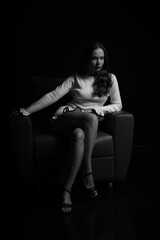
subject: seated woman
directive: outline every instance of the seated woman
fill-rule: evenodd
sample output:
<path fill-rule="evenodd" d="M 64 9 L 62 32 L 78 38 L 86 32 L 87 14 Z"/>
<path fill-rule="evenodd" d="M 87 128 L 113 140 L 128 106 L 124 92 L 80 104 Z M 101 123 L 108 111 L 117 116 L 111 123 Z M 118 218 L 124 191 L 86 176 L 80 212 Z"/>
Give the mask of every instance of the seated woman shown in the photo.
<path fill-rule="evenodd" d="M 83 53 L 79 68 L 74 74 L 70 76 L 60 85 L 52 91 L 46 94 L 26 108 L 20 108 L 21 113 L 26 116 L 42 109 L 54 103 L 68 93 L 72 94 L 72 100 L 65 105 L 57 109 L 52 119 L 54 129 L 59 133 L 64 135 L 65 134 L 69 135 L 70 139 L 70 145 L 66 179 L 62 195 L 61 211 L 64 213 L 69 213 L 72 211 L 71 190 L 78 172 L 81 167 L 81 175 L 86 191 L 92 199 L 96 199 L 99 196 L 95 186 L 92 171 L 91 157 L 97 136 L 97 132 L 99 121 L 103 121 L 104 116 L 112 112 L 119 112 L 122 108 L 122 104 L 117 80 L 116 76 L 108 71 L 108 57 L 106 49 L 100 42 L 94 42 L 86 46 Z M 110 104 L 105 105 L 106 101 L 110 96 Z"/>

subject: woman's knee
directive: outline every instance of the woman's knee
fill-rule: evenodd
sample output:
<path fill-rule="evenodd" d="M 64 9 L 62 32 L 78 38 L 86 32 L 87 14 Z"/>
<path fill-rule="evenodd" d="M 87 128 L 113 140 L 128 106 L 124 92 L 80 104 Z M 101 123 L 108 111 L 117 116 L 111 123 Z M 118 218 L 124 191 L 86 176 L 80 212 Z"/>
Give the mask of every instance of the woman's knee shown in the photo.
<path fill-rule="evenodd" d="M 84 123 L 87 127 L 96 128 L 98 127 L 98 118 L 95 114 L 89 113 L 90 114 L 86 114 L 85 118 Z"/>
<path fill-rule="evenodd" d="M 84 131 L 80 128 L 75 128 L 72 133 L 72 137 L 74 140 L 75 141 L 81 143 L 85 142 L 84 141 L 85 136 Z"/>

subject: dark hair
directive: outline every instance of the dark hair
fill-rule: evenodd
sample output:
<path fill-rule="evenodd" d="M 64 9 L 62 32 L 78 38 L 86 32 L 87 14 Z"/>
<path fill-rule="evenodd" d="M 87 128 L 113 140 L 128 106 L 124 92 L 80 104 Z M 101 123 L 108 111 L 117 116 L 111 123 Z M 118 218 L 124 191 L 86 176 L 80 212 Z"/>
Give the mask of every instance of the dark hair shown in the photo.
<path fill-rule="evenodd" d="M 108 93 L 109 89 L 112 85 L 111 77 L 109 71 L 108 73 L 109 65 L 109 59 L 107 51 L 103 44 L 102 44 L 99 42 L 92 42 L 88 44 L 87 44 L 82 54 L 81 59 L 80 66 L 78 71 L 80 75 L 86 75 L 91 74 L 89 75 L 94 75 L 95 79 L 93 86 L 94 91 L 93 92 L 93 96 L 98 96 L 100 97 L 105 95 Z M 102 69 L 96 74 L 90 73 L 89 70 L 88 66 L 92 56 L 92 52 L 97 48 L 101 48 L 104 52 L 104 64 Z"/>

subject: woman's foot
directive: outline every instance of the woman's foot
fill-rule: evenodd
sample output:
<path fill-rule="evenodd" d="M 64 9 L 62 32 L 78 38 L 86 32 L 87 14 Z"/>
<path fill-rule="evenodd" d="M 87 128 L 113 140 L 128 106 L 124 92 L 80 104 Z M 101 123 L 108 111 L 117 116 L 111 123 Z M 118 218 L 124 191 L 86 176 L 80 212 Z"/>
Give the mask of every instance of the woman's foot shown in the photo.
<path fill-rule="evenodd" d="M 98 193 L 95 187 L 94 183 L 93 176 L 92 172 L 88 172 L 90 173 L 82 173 L 82 178 L 87 194 L 91 199 L 97 199 L 98 195 Z"/>
<path fill-rule="evenodd" d="M 62 197 L 61 212 L 67 214 L 67 213 L 71 213 L 72 209 L 72 204 L 70 194 L 71 196 L 71 191 L 67 190 L 69 189 L 64 189 Z"/>

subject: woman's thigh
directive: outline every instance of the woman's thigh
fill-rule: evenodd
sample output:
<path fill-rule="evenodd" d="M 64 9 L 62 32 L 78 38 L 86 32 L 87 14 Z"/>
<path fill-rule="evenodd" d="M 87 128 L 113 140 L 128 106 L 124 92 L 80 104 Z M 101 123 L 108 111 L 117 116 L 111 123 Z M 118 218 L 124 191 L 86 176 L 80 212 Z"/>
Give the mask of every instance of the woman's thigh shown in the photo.
<path fill-rule="evenodd" d="M 53 130 L 58 133 L 64 134 L 68 134 L 72 132 L 75 128 L 84 128 L 84 124 L 89 118 L 94 116 L 95 119 L 96 117 L 98 122 L 98 118 L 95 114 L 91 113 L 83 112 L 81 110 L 77 109 L 74 111 L 68 112 L 63 115 L 57 120 L 53 121 L 52 126 L 53 126 Z"/>

